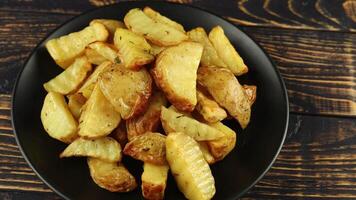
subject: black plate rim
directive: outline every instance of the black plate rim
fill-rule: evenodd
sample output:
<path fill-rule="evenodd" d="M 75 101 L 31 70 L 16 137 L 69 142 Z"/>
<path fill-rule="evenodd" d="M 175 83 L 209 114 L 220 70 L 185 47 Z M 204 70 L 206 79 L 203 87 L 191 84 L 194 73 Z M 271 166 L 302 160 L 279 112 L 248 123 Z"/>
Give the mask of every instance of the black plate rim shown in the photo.
<path fill-rule="evenodd" d="M 60 196 L 65 199 L 70 199 L 66 195 L 59 191 L 45 180 L 28 159 L 27 155 L 22 147 L 20 140 L 19 140 L 15 125 L 14 109 L 15 101 L 15 94 L 16 94 L 19 81 L 25 68 L 28 64 L 28 62 L 35 52 L 37 52 L 39 48 L 48 38 L 51 35 L 61 28 L 75 19 L 102 8 L 113 6 L 119 4 L 125 4 L 138 3 L 136 2 L 126 1 L 122 2 L 122 1 L 116 3 L 90 9 L 72 17 L 67 20 L 61 24 L 53 30 L 46 34 L 44 38 L 40 40 L 36 46 L 31 52 L 22 66 L 16 78 L 14 86 L 11 95 L 11 123 L 16 142 L 19 148 L 22 155 L 27 163 L 30 167 L 35 173 L 49 188 Z M 168 5 L 172 5 L 185 7 L 189 7 L 206 12 L 214 16 L 223 20 L 238 29 L 245 34 L 260 48 L 271 64 L 278 77 L 278 80 L 282 88 L 283 92 L 284 99 L 286 103 L 285 109 L 286 113 L 285 119 L 286 119 L 283 136 L 278 148 L 273 158 L 270 163 L 267 167 L 255 181 L 248 187 L 239 194 L 236 198 L 238 198 L 242 196 L 260 181 L 264 176 L 268 172 L 275 162 L 282 148 L 285 141 L 288 129 L 289 119 L 289 101 L 286 87 L 281 75 L 275 64 L 275 63 L 260 44 L 256 42 L 254 38 L 247 33 L 236 25 L 217 14 L 211 11 L 189 4 L 184 4 L 172 2 L 159 2 L 159 3 Z M 150 1 L 140 1 L 140 3 L 145 3 Z"/>

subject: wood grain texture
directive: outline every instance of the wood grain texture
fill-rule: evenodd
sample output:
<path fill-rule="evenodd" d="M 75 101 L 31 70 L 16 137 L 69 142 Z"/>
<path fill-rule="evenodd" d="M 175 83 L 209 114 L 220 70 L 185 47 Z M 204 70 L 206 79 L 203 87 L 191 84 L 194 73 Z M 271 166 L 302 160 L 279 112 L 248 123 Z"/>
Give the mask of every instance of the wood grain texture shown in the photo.
<path fill-rule="evenodd" d="M 175 2 L 191 4 L 217 13 L 239 25 L 263 47 L 275 62 L 285 80 L 289 95 L 291 114 L 290 124 L 286 142 L 275 164 L 267 174 L 243 199 L 356 199 L 356 74 L 356 37 L 355 33 L 356 27 L 356 0 L 350 0 L 219 0 L 171 0 Z M 0 4 L 0 199 L 61 199 L 40 181 L 22 157 L 14 137 L 11 125 L 10 108 L 11 92 L 17 73 L 30 52 L 42 38 L 66 20 L 88 9 L 118 2 L 114 0 L 73 0 L 69 1 L 29 0 L 2 0 Z M 330 115 L 343 117 L 320 116 L 316 115 Z"/>
<path fill-rule="evenodd" d="M 286 83 L 289 94 L 291 105 L 291 111 L 300 113 L 321 114 L 351 116 L 356 116 L 356 80 L 355 76 L 356 68 L 356 51 L 354 47 L 356 42 L 356 35 L 350 33 L 295 30 L 269 28 L 245 27 L 243 28 L 263 47 L 276 63 Z M 0 48 L 0 93 L 10 94 L 15 81 L 16 75 L 29 53 L 42 38 L 62 23 L 72 17 L 69 15 L 38 13 L 30 11 L 23 12 L 19 14 L 16 12 L 4 11 L 0 13 L 0 40 L 2 44 Z"/>
<path fill-rule="evenodd" d="M 33 12 L 22 12 L 0 11 L 0 94 L 10 94 L 11 92 L 18 72 L 31 51 L 37 44 L 42 39 L 54 29 L 72 16 L 67 15 L 39 13 Z"/>
<path fill-rule="evenodd" d="M 356 116 L 356 34 L 323 32 L 317 31 L 292 31 L 284 29 L 256 28 L 244 28 L 267 52 L 275 62 L 285 81 L 289 96 L 291 111 L 300 113 L 321 114 L 349 116 Z"/>
<path fill-rule="evenodd" d="M 172 2 L 191 4 L 214 12 L 240 25 L 250 26 L 279 27 L 283 28 L 316 30 L 345 31 L 356 31 L 356 11 L 355 0 L 262 0 L 239 0 L 235 1 L 231 0 L 221 0 L 217 1 L 211 0 L 168 0 Z M 25 1 L 19 0 L 5 0 L 0 2 L 0 10 L 11 11 L 25 11 L 62 14 L 78 14 L 85 10 L 98 6 L 103 6 L 118 2 L 120 0 L 91 0 L 87 1 L 77 0 L 65 1 L 29 0 Z"/>
<path fill-rule="evenodd" d="M 307 199 L 356 199 L 356 119 L 325 117 L 316 117 L 295 115 L 291 115 L 290 124 L 286 142 L 276 162 L 272 168 L 262 180 L 245 196 L 261 199 L 270 199 L 274 198 L 283 199 L 296 199 L 300 198 Z"/>
<path fill-rule="evenodd" d="M 351 199 L 356 198 L 356 134 L 356 120 L 349 118 L 319 117 L 292 114 L 286 142 L 276 162 L 272 168 L 267 174 L 245 197 L 256 199 L 290 199 L 297 198 L 317 199 L 323 197 L 329 199 Z M 6 95 L 1 95 L 0 101 L 0 198 L 17 199 L 55 199 L 59 198 L 44 185 L 29 167 L 23 158 L 15 142 L 10 123 L 9 115 L 10 109 L 10 96 Z M 43 196 L 39 194 L 43 192 Z"/>

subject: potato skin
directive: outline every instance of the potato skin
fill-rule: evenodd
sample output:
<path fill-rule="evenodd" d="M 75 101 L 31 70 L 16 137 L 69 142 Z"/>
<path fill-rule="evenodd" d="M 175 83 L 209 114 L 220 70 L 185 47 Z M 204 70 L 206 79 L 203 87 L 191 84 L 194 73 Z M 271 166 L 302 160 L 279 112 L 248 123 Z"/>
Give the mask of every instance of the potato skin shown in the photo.
<path fill-rule="evenodd" d="M 142 181 L 142 192 L 145 199 L 154 200 L 159 200 L 163 199 L 162 192 L 163 191 L 165 190 L 165 186 L 164 188 L 163 185 L 158 185 L 151 183 Z"/>
<path fill-rule="evenodd" d="M 128 140 L 127 135 L 126 124 L 123 120 L 122 122 L 120 122 L 118 127 L 115 128 L 117 129 L 114 129 L 110 135 L 113 138 L 117 141 L 118 141 L 121 146 L 121 147 L 125 147 L 126 143 L 127 145 Z"/>
<path fill-rule="evenodd" d="M 197 102 L 196 93 L 196 71 L 198 68 L 201 56 L 203 51 L 203 47 L 201 44 L 193 42 L 184 42 L 176 46 L 170 47 L 164 50 L 157 56 L 154 67 L 151 69 L 151 73 L 154 79 L 157 86 L 162 90 L 169 101 L 171 103 L 180 111 L 189 112 L 193 111 L 195 106 Z"/>
<path fill-rule="evenodd" d="M 167 137 L 159 133 L 155 133 L 149 132 L 135 137 L 134 136 L 133 140 L 126 144 L 125 149 L 124 147 L 123 153 L 132 157 L 135 159 L 154 164 L 161 165 L 165 164 L 166 163 L 166 159 L 165 138 Z"/>
<path fill-rule="evenodd" d="M 54 92 L 50 92 L 46 95 L 41 112 L 41 121 L 46 132 L 53 138 L 61 141 L 65 143 L 70 143 L 75 140 L 78 136 L 77 131 L 78 124 L 72 115 L 65 101 L 64 96 L 58 93 Z"/>
<path fill-rule="evenodd" d="M 215 26 L 210 32 L 208 37 L 215 49 L 216 49 L 217 53 L 222 60 L 228 67 L 233 74 L 238 76 L 244 74 L 248 72 L 248 67 L 245 65 L 243 60 L 229 40 L 226 36 L 223 29 L 219 26 Z"/>
<path fill-rule="evenodd" d="M 250 120 L 251 111 L 251 107 L 248 99 L 244 90 L 234 75 L 231 71 L 225 68 L 218 67 L 212 66 L 207 67 L 200 67 L 198 70 L 198 83 L 207 89 L 208 91 L 213 97 L 218 104 L 226 109 L 229 113 L 232 116 L 239 122 L 242 128 L 246 128 Z"/>
<path fill-rule="evenodd" d="M 91 176 L 94 182 L 99 186 L 111 192 L 129 192 L 133 190 L 138 186 L 135 179 L 125 167 L 123 164 L 119 163 L 102 161 L 102 160 L 94 158 L 89 158 L 87 160 Z"/>
<path fill-rule="evenodd" d="M 139 115 L 143 113 L 147 107 L 149 98 L 152 92 L 152 80 L 148 72 L 144 68 L 138 71 L 133 71 L 128 69 L 121 65 L 113 65 L 113 66 L 101 74 L 99 80 L 100 87 L 104 95 L 115 108 L 121 115 L 124 120 L 128 119 Z"/>
<path fill-rule="evenodd" d="M 243 87 L 245 91 L 245 92 L 250 104 L 250 106 L 252 106 L 256 100 L 257 94 L 257 86 L 253 85 L 243 85 Z"/>
<path fill-rule="evenodd" d="M 223 123 L 220 122 L 209 125 L 219 130 L 224 133 L 224 136 L 216 140 L 210 141 L 206 141 L 207 144 L 209 148 L 210 152 L 214 157 L 216 162 L 217 161 L 222 160 L 226 156 L 233 150 L 236 144 L 236 133 L 228 127 L 223 124 Z"/>
<path fill-rule="evenodd" d="M 203 90 L 198 89 L 197 92 L 197 99 L 198 101 L 196 106 L 195 109 L 204 119 L 206 121 L 210 123 L 213 123 L 221 121 L 227 117 L 227 115 L 226 111 L 217 104 L 210 95 L 206 94 Z"/>
<path fill-rule="evenodd" d="M 143 168 L 143 172 L 141 178 L 142 182 L 141 186 L 142 192 L 142 194 L 145 199 L 154 200 L 160 200 L 164 198 L 164 194 L 167 183 L 167 179 L 169 167 L 168 164 L 164 165 L 156 165 L 148 163 L 144 163 Z"/>
<path fill-rule="evenodd" d="M 165 94 L 166 96 L 173 105 L 176 105 L 174 106 L 180 109 L 178 110 L 190 112 L 194 110 L 195 106 L 195 105 L 185 98 L 177 96 L 174 94 L 174 90 L 164 83 L 164 78 L 160 70 L 157 70 L 157 68 L 152 68 L 150 72 L 154 78 L 154 80 L 156 84 L 161 90 L 165 91 Z M 160 57 L 156 58 L 159 59 L 159 58 Z"/>
<path fill-rule="evenodd" d="M 167 103 L 167 101 L 162 93 L 157 91 L 150 97 L 149 102 L 148 108 L 146 110 L 142 115 L 135 117 L 126 120 L 127 136 L 129 141 L 130 141 L 135 137 L 139 135 L 141 135 L 147 132 L 152 132 L 156 131 L 160 123 L 160 118 L 161 108 L 162 104 L 164 107 Z"/>

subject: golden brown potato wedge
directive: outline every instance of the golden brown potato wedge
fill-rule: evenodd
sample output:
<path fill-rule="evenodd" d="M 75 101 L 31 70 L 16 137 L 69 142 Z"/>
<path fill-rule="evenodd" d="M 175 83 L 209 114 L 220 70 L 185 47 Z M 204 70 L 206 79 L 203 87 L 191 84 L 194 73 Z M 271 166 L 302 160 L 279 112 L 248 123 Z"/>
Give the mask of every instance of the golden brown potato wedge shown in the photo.
<path fill-rule="evenodd" d="M 150 54 L 151 48 L 151 47 L 144 37 L 141 36 L 126 29 L 122 29 L 120 28 L 116 30 L 114 38 L 114 42 L 115 46 L 119 49 L 120 54 L 122 55 L 122 59 L 125 66 L 127 68 L 135 70 L 141 69 L 143 65 L 148 64 L 154 60 L 154 56 Z"/>
<path fill-rule="evenodd" d="M 169 167 L 166 163 L 166 165 L 156 165 L 148 163 L 144 163 L 143 168 L 143 173 L 141 177 L 142 183 L 141 187 L 142 191 L 142 194 L 145 199 L 152 200 L 161 200 L 164 198 L 164 194 L 166 186 L 167 179 Z"/>
<path fill-rule="evenodd" d="M 195 106 L 197 102 L 196 95 L 196 86 L 197 70 L 199 66 L 200 59 L 202 54 L 203 48 L 199 43 L 191 42 L 184 42 L 176 46 L 170 47 L 161 52 L 157 58 L 155 64 L 154 68 L 152 70 L 152 74 L 156 83 L 162 90 L 165 94 L 168 100 L 179 110 L 188 112 L 193 111 Z"/>
<path fill-rule="evenodd" d="M 66 143 L 70 143 L 71 142 L 78 137 L 77 132 L 77 126 L 78 126 L 76 121 L 69 110 L 68 106 L 65 101 L 64 96 L 58 93 L 50 92 L 46 95 L 41 112 L 41 120 L 45 130 L 52 138 L 59 140 Z"/>
<path fill-rule="evenodd" d="M 120 122 L 118 127 L 115 129 L 113 131 L 110 135 L 110 137 L 114 138 L 115 140 L 119 142 L 122 147 L 125 147 L 126 143 L 127 145 L 128 139 L 127 134 L 126 125 L 125 121 L 121 121 L 123 122 Z"/>
<path fill-rule="evenodd" d="M 213 164 L 217 161 L 216 160 L 212 154 L 211 153 L 209 149 L 209 147 L 206 141 L 201 141 L 199 142 L 198 143 L 199 147 L 201 151 L 203 154 L 204 158 L 209 165 Z"/>
<path fill-rule="evenodd" d="M 225 37 L 224 30 L 219 26 L 217 26 L 213 28 L 209 34 L 209 38 L 211 42 L 215 48 L 219 56 L 228 67 L 234 75 L 241 75 L 248 72 L 248 69 L 243 60 L 237 52 L 226 36 Z"/>
<path fill-rule="evenodd" d="M 166 142 L 167 160 L 172 173 L 177 183 L 179 190 L 184 194 L 187 199 L 196 200 L 209 200 L 214 196 L 215 192 L 215 182 L 208 164 L 205 160 L 197 142 L 194 139 L 183 133 L 170 133 L 167 137 Z"/>
<path fill-rule="evenodd" d="M 119 143 L 114 139 L 109 137 L 101 137 L 103 138 L 93 139 L 89 139 L 79 138 L 75 140 L 69 145 L 67 147 L 60 155 L 60 158 L 69 157 L 80 157 L 84 156 L 96 158 L 106 161 L 111 162 L 117 162 L 121 161 L 122 157 L 121 147 Z"/>
<path fill-rule="evenodd" d="M 90 48 L 95 50 L 99 54 L 106 59 L 114 63 L 118 64 L 122 62 L 118 51 L 112 47 L 108 44 L 103 42 L 94 42 L 89 45 Z"/>
<path fill-rule="evenodd" d="M 227 115 L 226 111 L 217 104 L 210 95 L 206 94 L 204 94 L 204 92 L 200 90 L 197 90 L 197 104 L 195 108 L 198 113 L 203 117 L 206 122 L 213 123 L 221 121 L 227 117 Z"/>
<path fill-rule="evenodd" d="M 145 112 L 141 115 L 127 120 L 126 123 L 128 140 L 130 141 L 135 137 L 139 135 L 141 135 L 147 132 L 152 132 L 156 131 L 160 123 L 160 120 L 161 106 L 166 106 L 167 102 L 167 101 L 164 96 L 161 92 L 155 92 L 150 98 L 148 107 Z"/>
<path fill-rule="evenodd" d="M 93 25 L 95 23 L 99 23 L 103 24 L 108 31 L 109 32 L 109 36 L 108 40 L 111 41 L 112 41 L 113 38 L 116 30 L 118 28 L 125 28 L 125 27 L 124 23 L 118 20 L 108 19 L 95 19 L 90 22 L 90 25 Z"/>
<path fill-rule="evenodd" d="M 251 107 L 253 105 L 256 99 L 257 93 L 257 87 L 254 85 L 243 85 L 243 87 L 245 91 L 247 97 L 249 101 Z"/>
<path fill-rule="evenodd" d="M 217 52 L 211 43 L 206 32 L 205 31 L 202 27 L 198 27 L 194 29 L 193 29 L 187 33 L 189 37 L 192 41 L 197 42 L 203 45 L 204 46 L 204 50 L 202 55 L 200 64 L 203 66 L 209 66 L 211 65 L 223 67 L 227 67 L 227 66 L 218 55 Z"/>
<path fill-rule="evenodd" d="M 215 157 L 216 161 L 221 160 L 233 150 L 236 144 L 236 133 L 231 129 L 220 122 L 212 124 L 209 125 L 219 130 L 224 133 L 224 136 L 216 140 L 208 141 L 206 142 L 209 147 L 211 154 Z"/>
<path fill-rule="evenodd" d="M 148 72 L 143 68 L 138 71 L 133 71 L 128 69 L 121 65 L 114 65 L 103 73 L 102 73 L 99 79 L 100 87 L 102 91 L 105 96 L 109 101 L 121 115 L 124 120 L 128 119 L 138 115 L 142 113 L 146 108 L 148 104 L 148 100 L 151 94 L 152 88 L 152 80 Z"/>
<path fill-rule="evenodd" d="M 213 97 L 219 105 L 223 107 L 228 111 L 230 115 L 237 119 L 240 124 L 242 128 L 246 128 L 250 120 L 251 110 L 250 104 L 244 90 L 234 75 L 231 71 L 225 68 L 212 66 L 208 67 L 200 67 L 198 70 L 198 81 L 200 85 L 204 86 Z"/>
<path fill-rule="evenodd" d="M 185 32 L 184 27 L 180 24 L 162 15 L 158 12 L 149 7 L 146 6 L 143 10 L 144 13 L 149 17 L 155 21 L 165 24 L 174 28 L 182 32 Z"/>
<path fill-rule="evenodd" d="M 94 23 L 89 26 L 78 32 L 71 33 L 68 35 L 62 36 L 58 38 L 52 39 L 47 42 L 46 45 L 47 50 L 58 65 L 65 69 L 66 68 L 71 65 L 75 58 L 79 56 L 84 53 L 85 47 L 89 44 L 96 41 L 105 41 L 108 37 L 108 32 L 104 26 L 100 23 Z"/>
<path fill-rule="evenodd" d="M 86 98 L 80 94 L 78 93 L 74 93 L 76 94 L 69 95 L 68 98 L 68 105 L 69 109 L 74 117 L 78 120 L 81 114 L 81 110 L 86 101 Z"/>
<path fill-rule="evenodd" d="M 138 186 L 134 177 L 125 167 L 122 163 L 110 162 L 105 161 L 95 158 L 88 158 L 87 161 L 89 168 L 91 176 L 95 183 L 102 188 L 112 192 L 129 192 L 135 189 Z"/>
<path fill-rule="evenodd" d="M 91 70 L 91 64 L 90 64 L 85 56 L 75 59 L 74 63 L 65 70 L 63 72 L 44 84 L 44 87 L 49 93 L 50 91 L 59 93 L 65 95 L 70 93 L 76 90 L 85 79 Z"/>
<path fill-rule="evenodd" d="M 104 62 L 98 66 L 96 68 L 94 71 L 88 78 L 80 88 L 77 92 L 78 93 L 82 95 L 88 100 L 98 80 L 100 74 L 108 69 L 112 66 L 112 63 L 110 61 L 106 61 Z"/>
<path fill-rule="evenodd" d="M 84 53 L 87 58 L 89 63 L 96 65 L 99 65 L 106 61 L 109 61 L 106 58 L 101 55 L 96 51 L 95 50 L 88 47 L 85 49 L 85 53 Z"/>
<path fill-rule="evenodd" d="M 119 114 L 105 97 L 101 91 L 99 85 L 97 84 L 94 89 L 93 92 L 83 108 L 83 110 L 79 120 L 79 128 L 78 133 L 81 137 L 88 138 L 96 138 L 106 136 L 108 135 L 117 127 L 121 120 L 120 113 Z"/>
<path fill-rule="evenodd" d="M 198 141 L 213 140 L 217 139 L 223 136 L 223 133 L 222 133 L 218 130 L 204 123 L 198 121 L 184 114 L 177 112 L 173 109 L 168 109 L 162 106 L 161 115 L 161 119 L 162 125 L 165 131 L 168 135 L 172 132 L 182 132 L 190 136 L 196 140 Z"/>
<path fill-rule="evenodd" d="M 162 165 L 166 163 L 165 138 L 167 137 L 159 133 L 147 132 L 147 133 L 135 137 L 128 143 L 126 145 L 123 151 L 125 155 L 129 155 L 135 159 L 140 160 L 144 162 L 160 165 Z"/>
<path fill-rule="evenodd" d="M 138 34 L 142 35 L 153 43 L 160 46 L 167 46 L 176 45 L 188 39 L 187 35 L 183 32 L 178 30 L 175 28 L 164 23 L 159 22 L 154 20 L 145 14 L 142 10 L 136 8 L 132 9 L 125 15 L 124 22 L 127 28 Z"/>

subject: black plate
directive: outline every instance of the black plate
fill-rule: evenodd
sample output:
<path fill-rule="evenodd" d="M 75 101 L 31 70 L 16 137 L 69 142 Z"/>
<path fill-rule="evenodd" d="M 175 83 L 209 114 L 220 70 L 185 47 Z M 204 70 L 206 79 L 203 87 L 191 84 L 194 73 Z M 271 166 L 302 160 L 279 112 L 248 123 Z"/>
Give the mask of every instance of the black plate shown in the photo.
<path fill-rule="evenodd" d="M 49 80 L 61 71 L 51 59 L 44 46 L 47 40 L 82 29 L 94 18 L 105 18 L 122 19 L 129 8 L 150 6 L 165 15 L 183 24 L 187 30 L 197 26 L 201 26 L 208 30 L 217 25 L 222 26 L 227 35 L 249 67 L 249 74 L 239 78 L 241 82 L 256 84 L 258 88 L 257 101 L 253 107 L 250 125 L 243 131 L 239 129 L 236 122 L 228 122 L 228 125 L 236 130 L 238 134 L 238 144 L 234 151 L 226 157 L 223 161 L 211 166 L 216 182 L 216 192 L 215 199 L 235 199 L 243 194 L 256 183 L 270 168 L 277 156 L 283 144 L 288 123 L 288 100 L 284 84 L 276 68 L 266 54 L 252 39 L 239 29 L 230 23 L 219 17 L 206 11 L 185 5 L 157 2 L 125 2 L 92 10 L 72 19 L 53 32 L 35 48 L 23 68 L 18 78 L 13 92 L 12 113 L 12 120 L 18 144 L 26 160 L 39 177 L 52 189 L 64 198 L 71 199 L 142 199 L 140 188 L 130 193 L 111 193 L 96 186 L 91 179 L 88 170 L 85 159 L 79 158 L 59 159 L 58 155 L 67 146 L 47 136 L 42 126 L 40 119 L 40 111 L 46 93 L 42 86 L 43 83 Z M 166 193 L 166 199 L 184 199 L 182 194 L 178 190 L 173 179 L 169 177 Z M 124 162 L 133 174 L 138 178 L 142 172 L 142 168 L 140 162 L 127 158 Z"/>

